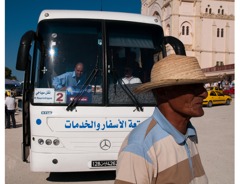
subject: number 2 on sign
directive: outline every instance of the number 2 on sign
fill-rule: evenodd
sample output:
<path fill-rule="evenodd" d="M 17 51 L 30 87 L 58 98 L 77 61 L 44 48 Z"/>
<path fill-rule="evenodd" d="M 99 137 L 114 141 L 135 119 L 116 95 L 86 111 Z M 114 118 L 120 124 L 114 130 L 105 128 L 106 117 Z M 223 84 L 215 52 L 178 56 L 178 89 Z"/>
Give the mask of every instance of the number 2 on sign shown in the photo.
<path fill-rule="evenodd" d="M 55 94 L 55 103 L 66 103 L 66 93 L 61 91 L 56 91 Z"/>

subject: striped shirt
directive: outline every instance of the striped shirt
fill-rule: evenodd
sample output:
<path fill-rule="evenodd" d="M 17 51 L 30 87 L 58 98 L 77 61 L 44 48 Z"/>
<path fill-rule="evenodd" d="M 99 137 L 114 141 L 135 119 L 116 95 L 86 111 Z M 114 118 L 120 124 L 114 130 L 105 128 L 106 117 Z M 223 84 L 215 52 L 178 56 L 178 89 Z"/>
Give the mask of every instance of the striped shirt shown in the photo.
<path fill-rule="evenodd" d="M 178 130 L 173 127 L 157 108 L 155 108 L 153 115 L 142 123 L 132 131 L 124 141 L 119 154 L 115 184 L 130 184 L 134 183 L 141 184 L 163 184 L 167 183 L 184 184 L 204 184 L 208 183 L 200 158 L 196 145 L 197 139 L 196 132 L 190 121 L 188 124 L 187 132 L 185 135 L 181 134 Z"/>

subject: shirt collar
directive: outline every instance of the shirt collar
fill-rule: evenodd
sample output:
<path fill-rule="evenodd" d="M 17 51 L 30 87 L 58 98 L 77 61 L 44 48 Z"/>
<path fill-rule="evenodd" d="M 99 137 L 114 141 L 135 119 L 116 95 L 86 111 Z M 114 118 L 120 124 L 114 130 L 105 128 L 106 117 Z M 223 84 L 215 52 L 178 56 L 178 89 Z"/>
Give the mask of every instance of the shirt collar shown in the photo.
<path fill-rule="evenodd" d="M 76 78 L 75 71 L 73 71 L 72 74 L 72 78 Z"/>
<path fill-rule="evenodd" d="M 186 134 L 184 135 L 177 130 L 164 116 L 159 110 L 157 107 L 156 107 L 153 114 L 153 117 L 161 127 L 164 130 L 171 135 L 172 135 L 175 140 L 178 144 L 184 144 L 187 138 L 189 138 L 193 141 L 197 143 L 197 136 L 195 128 L 193 126 L 190 121 L 189 121 Z"/>

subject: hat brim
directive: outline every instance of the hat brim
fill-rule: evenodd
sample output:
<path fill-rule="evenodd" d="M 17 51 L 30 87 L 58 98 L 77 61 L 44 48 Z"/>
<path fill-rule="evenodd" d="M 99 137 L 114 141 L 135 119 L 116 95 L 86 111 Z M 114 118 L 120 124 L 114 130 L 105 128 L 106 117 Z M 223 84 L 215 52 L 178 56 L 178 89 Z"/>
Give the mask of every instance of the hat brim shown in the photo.
<path fill-rule="evenodd" d="M 146 92 L 153 89 L 164 87 L 179 85 L 193 84 L 202 83 L 208 83 L 215 82 L 221 80 L 221 78 L 219 77 L 207 77 L 203 79 L 168 79 L 160 80 L 156 82 L 150 82 L 144 83 L 140 85 L 133 90 L 135 94 L 136 93 L 139 93 Z"/>

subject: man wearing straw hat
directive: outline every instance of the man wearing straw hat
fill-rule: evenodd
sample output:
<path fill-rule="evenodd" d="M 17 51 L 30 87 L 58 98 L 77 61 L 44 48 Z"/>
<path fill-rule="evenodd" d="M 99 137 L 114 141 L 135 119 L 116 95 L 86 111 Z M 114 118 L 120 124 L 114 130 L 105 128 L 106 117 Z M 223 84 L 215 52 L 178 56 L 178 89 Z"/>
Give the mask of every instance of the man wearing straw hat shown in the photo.
<path fill-rule="evenodd" d="M 204 75 L 195 57 L 191 57 L 176 55 L 170 55 L 154 64 L 151 73 L 151 81 L 140 85 L 135 90 L 136 93 L 143 93 L 151 89 L 156 99 L 157 105 L 151 117 L 143 122 L 131 132 L 124 141 L 120 150 L 118 160 L 115 184 L 129 184 L 133 183 L 142 184 L 155 184 L 174 183 L 179 184 L 196 183 L 203 184 L 208 183 L 200 158 L 196 144 L 198 142 L 196 131 L 189 120 L 193 117 L 199 117 L 205 115 L 202 106 L 203 99 L 207 97 L 207 92 L 204 87 L 204 83 L 218 81 L 220 78 L 209 78 Z"/>

